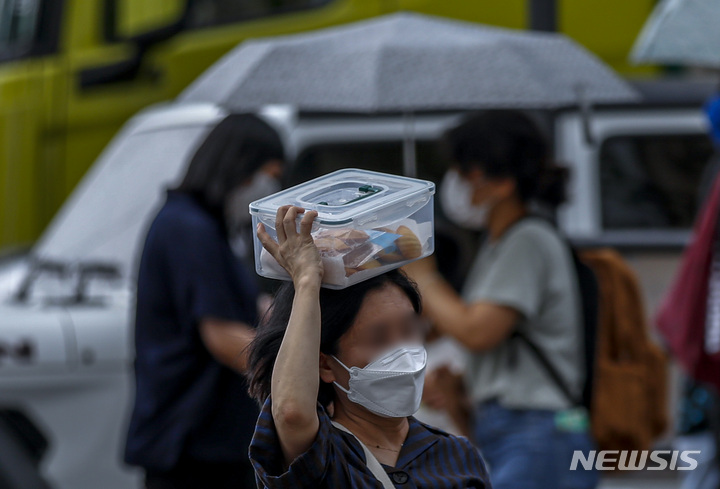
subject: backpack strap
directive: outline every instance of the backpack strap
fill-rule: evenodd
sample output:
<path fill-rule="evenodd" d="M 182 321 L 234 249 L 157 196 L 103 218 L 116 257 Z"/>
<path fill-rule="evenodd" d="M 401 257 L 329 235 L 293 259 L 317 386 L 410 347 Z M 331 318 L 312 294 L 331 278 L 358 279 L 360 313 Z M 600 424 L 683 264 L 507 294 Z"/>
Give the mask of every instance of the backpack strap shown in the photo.
<path fill-rule="evenodd" d="M 573 406 L 583 406 L 583 399 L 575 397 L 565 381 L 540 348 L 524 334 L 516 329 L 510 337 L 518 339 L 525 344 L 534 355 L 556 385 L 567 399 L 571 402 Z"/>
<path fill-rule="evenodd" d="M 516 327 L 512 333 L 510 339 L 516 338 L 526 344 L 544 369 L 569 402 L 574 406 L 583 406 L 590 412 L 592 407 L 596 354 L 596 343 L 598 327 L 599 297 L 599 286 L 597 278 L 591 267 L 585 264 L 567 238 L 558 231 L 558 236 L 569 251 L 576 276 L 581 305 L 581 315 L 582 319 L 581 330 L 582 334 L 580 348 L 584 355 L 585 380 L 579 397 L 575 397 L 566 382 L 539 347 Z M 529 214 L 517 220 L 512 226 L 533 216 Z M 516 360 L 515 355 L 511 353 L 511 363 L 514 364 Z"/>
<path fill-rule="evenodd" d="M 333 426 L 340 430 L 349 434 L 355 438 L 361 446 L 365 454 L 366 460 L 366 464 L 368 468 L 378 480 L 383 485 L 384 489 L 395 489 L 395 487 L 387 473 L 385 471 L 380 463 L 365 444 L 356 437 L 352 432 L 336 421 L 332 421 Z"/>

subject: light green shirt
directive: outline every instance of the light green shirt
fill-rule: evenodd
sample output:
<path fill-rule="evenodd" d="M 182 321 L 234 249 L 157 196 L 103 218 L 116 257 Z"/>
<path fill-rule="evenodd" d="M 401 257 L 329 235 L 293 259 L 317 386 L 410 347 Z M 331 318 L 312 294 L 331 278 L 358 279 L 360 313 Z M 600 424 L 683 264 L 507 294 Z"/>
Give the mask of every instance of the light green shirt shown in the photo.
<path fill-rule="evenodd" d="M 580 392 L 584 376 L 583 367 L 581 302 L 573 260 L 568 247 L 549 223 L 539 218 L 529 217 L 515 224 L 496 241 L 484 243 L 471 269 L 463 289 L 463 298 L 467 303 L 487 302 L 512 307 L 523 316 L 517 327 L 537 345 L 576 394 Z M 477 403 L 495 398 L 502 405 L 509 408 L 562 410 L 572 406 L 527 346 L 517 339 L 507 339 L 493 350 L 471 354 L 465 380 L 472 398 Z M 514 366 L 511 362 L 511 355 L 515 355 Z"/>

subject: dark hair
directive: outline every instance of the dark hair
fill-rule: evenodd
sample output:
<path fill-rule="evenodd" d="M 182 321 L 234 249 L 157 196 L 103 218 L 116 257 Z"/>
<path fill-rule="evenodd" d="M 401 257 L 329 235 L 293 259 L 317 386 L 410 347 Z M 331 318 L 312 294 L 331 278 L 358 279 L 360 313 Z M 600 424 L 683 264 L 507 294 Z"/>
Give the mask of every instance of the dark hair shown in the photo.
<path fill-rule="evenodd" d="M 550 145 L 538 126 L 526 115 L 519 111 L 505 110 L 483 112 L 471 117 L 446 133 L 445 140 L 450 158 L 460 165 L 462 171 L 466 171 L 475 166 L 479 166 L 489 178 L 511 178 L 516 181 L 517 193 L 522 202 L 537 200 L 556 207 L 567 199 L 565 188 L 568 177 L 568 169 L 551 162 Z"/>
<path fill-rule="evenodd" d="M 415 283 L 400 270 L 395 269 L 341 290 L 321 288 L 320 293 L 321 323 L 321 339 L 320 352 L 332 355 L 337 353 L 339 340 L 352 326 L 366 296 L 371 291 L 379 289 L 387 285 L 394 285 L 400 288 L 410 300 L 415 311 L 419 314 L 421 310 L 421 298 Z M 248 374 L 250 395 L 262 404 L 270 394 L 272 373 L 277 356 L 289 322 L 294 295 L 294 288 L 292 282 L 287 281 L 276 292 L 270 310 L 258 328 L 256 337 L 249 347 L 249 359 Z M 317 400 L 325 407 L 334 399 L 333 385 L 321 382 Z"/>
<path fill-rule="evenodd" d="M 183 180 L 175 190 L 192 194 L 211 212 L 224 218 L 224 204 L 228 194 L 245 180 L 250 177 L 264 164 L 273 159 L 284 160 L 283 145 L 277 132 L 268 124 L 257 116 L 250 114 L 232 114 L 222 120 L 209 134 L 193 156 Z"/>

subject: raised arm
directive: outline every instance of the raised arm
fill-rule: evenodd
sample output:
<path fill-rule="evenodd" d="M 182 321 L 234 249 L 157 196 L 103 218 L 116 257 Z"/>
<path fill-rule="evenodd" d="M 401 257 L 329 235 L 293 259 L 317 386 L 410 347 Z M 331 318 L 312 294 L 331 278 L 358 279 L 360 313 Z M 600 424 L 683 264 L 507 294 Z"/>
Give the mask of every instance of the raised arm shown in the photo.
<path fill-rule="evenodd" d="M 310 448 L 318 432 L 319 422 L 316 411 L 319 380 L 320 329 L 321 325 L 319 294 L 323 270 L 319 254 L 310 233 L 317 211 L 306 212 L 301 221 L 299 234 L 297 230 L 296 219 L 298 214 L 304 213 L 304 209 L 286 205 L 279 209 L 276 216 L 277 244 L 268 234 L 262 224 L 258 225 L 257 234 L 264 247 L 290 275 L 294 284 L 295 292 L 290 320 L 274 366 L 271 384 L 272 414 L 285 460 L 287 465 Z"/>
<path fill-rule="evenodd" d="M 238 372 L 243 373 L 247 368 L 247 348 L 255 337 L 255 331 L 247 324 L 236 321 L 230 321 L 213 317 L 202 318 L 200 325 L 200 336 L 207 349 L 217 360 Z"/>
<path fill-rule="evenodd" d="M 423 298 L 423 310 L 440 332 L 454 338 L 472 351 L 485 351 L 493 349 L 509 336 L 520 317 L 520 313 L 512 307 L 485 301 L 466 304 L 450 285 L 440 275 L 433 257 L 429 257 L 409 264 L 403 267 L 407 274 L 417 283 Z"/>

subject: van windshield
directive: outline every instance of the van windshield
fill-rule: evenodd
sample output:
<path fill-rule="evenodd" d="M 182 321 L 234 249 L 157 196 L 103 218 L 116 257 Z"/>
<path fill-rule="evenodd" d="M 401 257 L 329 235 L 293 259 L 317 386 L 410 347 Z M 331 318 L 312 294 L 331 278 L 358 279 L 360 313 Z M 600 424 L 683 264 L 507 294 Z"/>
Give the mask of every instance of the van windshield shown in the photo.
<path fill-rule="evenodd" d="M 4 58 L 11 57 L 17 57 L 22 54 L 30 52 L 37 37 L 40 9 L 40 0 L 0 0 L 0 57 Z"/>

